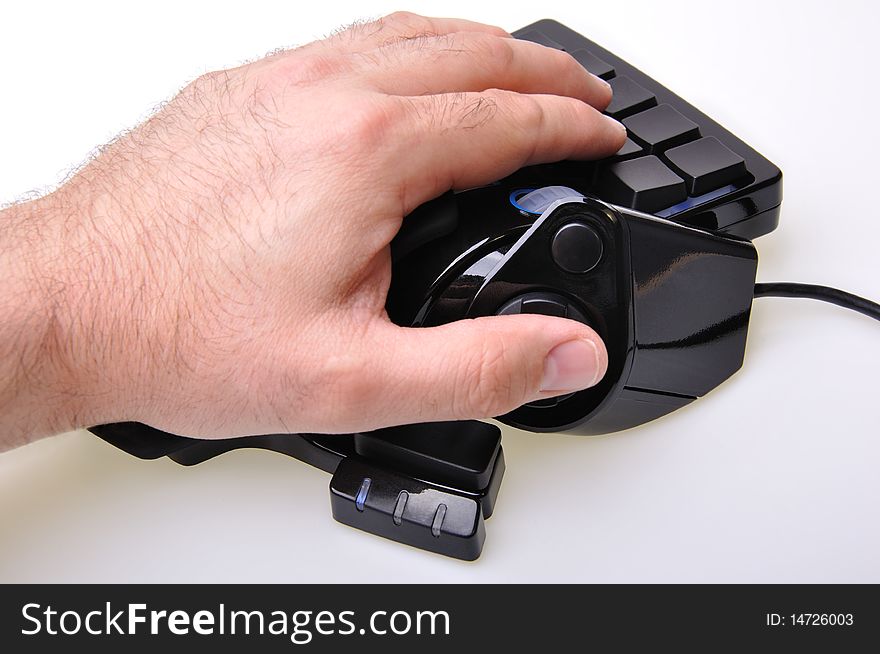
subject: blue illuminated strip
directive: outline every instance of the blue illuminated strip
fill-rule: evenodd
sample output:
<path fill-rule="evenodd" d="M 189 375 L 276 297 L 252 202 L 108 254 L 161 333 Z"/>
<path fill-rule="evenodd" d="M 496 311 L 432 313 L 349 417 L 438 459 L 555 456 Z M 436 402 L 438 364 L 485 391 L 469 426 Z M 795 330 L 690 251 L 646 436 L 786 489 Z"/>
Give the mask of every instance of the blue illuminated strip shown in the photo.
<path fill-rule="evenodd" d="M 362 512 L 364 510 L 365 504 L 371 485 L 371 478 L 364 478 L 356 496 L 355 502 L 357 510 Z"/>
<path fill-rule="evenodd" d="M 729 193 L 737 189 L 736 185 L 728 185 L 723 187 L 696 197 L 690 197 L 682 202 L 655 213 L 658 217 L 666 218 L 696 206 L 700 205 Z"/>

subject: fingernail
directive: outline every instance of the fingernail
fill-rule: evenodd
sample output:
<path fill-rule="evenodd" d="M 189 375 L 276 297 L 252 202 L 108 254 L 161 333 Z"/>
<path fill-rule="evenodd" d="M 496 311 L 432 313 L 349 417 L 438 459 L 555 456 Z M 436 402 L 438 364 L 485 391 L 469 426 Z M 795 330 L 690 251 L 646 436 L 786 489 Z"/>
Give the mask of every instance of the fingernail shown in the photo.
<path fill-rule="evenodd" d="M 544 373 L 540 391 L 570 392 L 587 388 L 593 386 L 599 379 L 601 366 L 599 353 L 595 344 L 591 340 L 577 339 L 559 345 L 550 351 L 544 362 Z"/>
<path fill-rule="evenodd" d="M 615 129 L 619 130 L 626 134 L 626 127 L 620 122 L 608 115 L 603 115 L 604 119 L 610 123 L 608 124 L 613 124 Z"/>

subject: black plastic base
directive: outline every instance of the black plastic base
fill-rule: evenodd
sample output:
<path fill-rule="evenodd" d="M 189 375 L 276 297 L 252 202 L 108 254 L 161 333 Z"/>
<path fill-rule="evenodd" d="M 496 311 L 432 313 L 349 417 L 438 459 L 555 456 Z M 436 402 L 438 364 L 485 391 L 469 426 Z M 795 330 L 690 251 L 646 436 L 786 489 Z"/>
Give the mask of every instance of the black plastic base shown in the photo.
<path fill-rule="evenodd" d="M 334 436 L 275 434 L 220 440 L 200 440 L 171 435 L 138 423 L 122 423 L 95 427 L 90 430 L 109 443 L 145 460 L 166 456 L 182 465 L 196 465 L 225 452 L 243 448 L 267 449 L 299 459 L 333 474 L 330 488 L 332 516 L 339 522 L 386 538 L 458 559 L 473 560 L 480 556 L 485 538 L 485 520 L 492 514 L 505 469 L 500 429 L 480 421 L 432 423 L 395 427 L 373 432 Z"/>

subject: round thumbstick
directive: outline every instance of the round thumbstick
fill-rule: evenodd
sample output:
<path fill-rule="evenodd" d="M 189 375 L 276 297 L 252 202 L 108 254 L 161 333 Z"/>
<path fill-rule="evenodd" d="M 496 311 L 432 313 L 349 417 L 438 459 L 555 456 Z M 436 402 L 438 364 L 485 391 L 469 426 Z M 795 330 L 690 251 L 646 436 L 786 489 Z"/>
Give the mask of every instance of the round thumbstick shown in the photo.
<path fill-rule="evenodd" d="M 603 255 L 603 246 L 601 238 L 597 232 L 587 224 L 579 222 L 573 222 L 564 225 L 558 229 L 552 240 L 551 247 L 551 253 L 553 260 L 559 268 L 569 273 L 580 274 L 588 272 L 597 266 Z"/>

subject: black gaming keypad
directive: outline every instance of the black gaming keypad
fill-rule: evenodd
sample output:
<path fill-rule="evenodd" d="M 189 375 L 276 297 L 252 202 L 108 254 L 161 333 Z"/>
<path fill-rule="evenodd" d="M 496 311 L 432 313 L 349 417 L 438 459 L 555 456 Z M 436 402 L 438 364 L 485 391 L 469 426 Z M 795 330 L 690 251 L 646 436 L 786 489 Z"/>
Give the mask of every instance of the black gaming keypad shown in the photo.
<path fill-rule="evenodd" d="M 588 71 L 608 81 L 614 96 L 604 112 L 623 123 L 628 132 L 628 140 L 615 155 L 596 163 L 575 165 L 553 164 L 541 174 L 555 183 L 564 184 L 605 201 L 693 226 L 753 239 L 776 228 L 781 200 L 781 173 L 776 166 L 710 118 L 628 63 L 558 22 L 542 20 L 514 33 L 515 37 L 566 51 Z"/>

